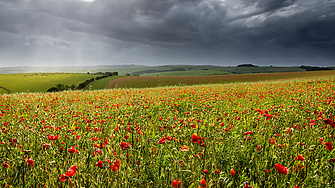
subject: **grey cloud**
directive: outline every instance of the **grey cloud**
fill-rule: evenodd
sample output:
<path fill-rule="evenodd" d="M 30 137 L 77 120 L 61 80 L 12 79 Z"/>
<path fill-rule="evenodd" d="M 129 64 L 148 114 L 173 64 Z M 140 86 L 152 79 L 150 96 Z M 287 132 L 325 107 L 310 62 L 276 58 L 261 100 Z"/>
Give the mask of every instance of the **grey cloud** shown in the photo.
<path fill-rule="evenodd" d="M 286 7 L 289 7 L 295 4 L 295 3 L 300 0 L 242 0 L 242 4 L 244 8 L 254 7 L 255 8 L 253 11 L 243 14 L 237 16 L 229 19 L 228 21 L 232 21 L 249 18 L 257 15 L 266 14 L 269 16 L 270 15 L 276 11 Z"/>
<path fill-rule="evenodd" d="M 283 59 L 309 59 L 313 56 L 326 58 L 327 62 L 335 58 L 329 52 L 334 49 L 334 35 L 335 25 L 334 2 L 326 0 L 307 1 L 303 0 L 152 0 L 96 0 L 92 2 L 87 2 L 76 0 L 17 0 L 13 1 L 5 0 L 0 0 L 0 41 L 6 41 L 6 43 L 0 43 L 0 54 L 17 54 L 33 59 L 38 54 L 46 54 L 44 58 L 55 53 L 60 62 L 68 60 L 80 62 L 110 62 L 125 61 L 130 62 L 140 60 L 148 62 L 192 62 L 199 61 L 218 63 L 222 60 L 234 62 L 259 61 L 265 62 L 270 61 L 279 62 Z M 7 34 L 11 36 L 11 40 L 6 39 Z"/>
<path fill-rule="evenodd" d="M 266 12 L 277 10 L 282 8 L 290 6 L 294 4 L 298 1 L 296 0 L 262 0 L 257 3 L 257 7 L 263 11 Z"/>

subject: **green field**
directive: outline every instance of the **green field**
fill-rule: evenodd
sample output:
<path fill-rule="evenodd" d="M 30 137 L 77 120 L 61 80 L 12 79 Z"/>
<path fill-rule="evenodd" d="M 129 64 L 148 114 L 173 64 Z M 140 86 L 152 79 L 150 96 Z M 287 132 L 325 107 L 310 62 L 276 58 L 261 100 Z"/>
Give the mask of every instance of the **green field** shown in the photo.
<path fill-rule="evenodd" d="M 0 86 L 4 87 L 8 89 L 13 93 L 30 92 L 46 92 L 50 88 L 56 86 L 57 84 L 70 85 L 74 84 L 76 86 L 85 80 L 97 77 L 97 75 L 82 74 L 60 73 L 21 73 L 19 74 L 0 74 Z M 7 93 L 7 91 L 0 88 L 0 93 Z"/>
<path fill-rule="evenodd" d="M 139 76 L 192 76 L 209 75 L 228 75 L 233 74 L 233 73 L 221 71 L 219 70 L 191 70 L 189 71 L 178 71 L 160 72 L 154 73 L 142 74 Z"/>
<path fill-rule="evenodd" d="M 245 74 L 223 75 L 194 76 L 155 76 L 157 77 L 149 76 L 131 76 L 112 80 L 106 84 L 105 88 L 147 88 L 154 87 L 187 85 L 210 84 L 244 82 L 262 81 L 273 80 L 289 79 L 302 78 L 307 78 L 325 76 L 335 76 L 335 71 L 333 70 L 331 71 L 324 71 L 296 72 L 274 73 Z"/>

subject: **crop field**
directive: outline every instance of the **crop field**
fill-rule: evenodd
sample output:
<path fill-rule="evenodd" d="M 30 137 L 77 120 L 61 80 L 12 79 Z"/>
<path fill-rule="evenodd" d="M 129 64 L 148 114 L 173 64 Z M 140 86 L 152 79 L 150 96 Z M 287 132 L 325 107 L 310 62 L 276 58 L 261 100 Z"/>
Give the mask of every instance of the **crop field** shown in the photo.
<path fill-rule="evenodd" d="M 170 65 L 168 66 L 162 66 L 144 67 L 132 68 L 131 66 L 128 68 L 125 67 L 121 69 L 108 69 L 108 68 L 100 70 L 91 70 L 88 72 L 96 72 L 100 71 L 104 72 L 106 71 L 110 71 L 114 72 L 115 71 L 119 73 L 119 75 L 124 75 L 128 74 L 132 75 L 149 76 L 166 76 L 197 75 L 201 75 L 206 74 L 208 75 L 210 71 L 215 71 L 209 74 L 223 74 L 227 72 L 239 74 L 262 73 L 286 72 L 302 72 L 307 70 L 297 67 L 229 67 L 213 66 L 207 65 L 203 66 L 185 65 Z M 193 71 L 205 71 L 205 73 L 197 72 Z M 82 73 L 86 73 L 88 71 L 82 71 Z M 170 73 L 164 73 L 168 71 Z"/>
<path fill-rule="evenodd" d="M 123 76 L 112 76 L 114 77 L 109 77 L 101 79 L 95 81 L 90 84 L 89 85 L 86 90 L 95 90 L 104 89 L 106 84 L 110 81 L 118 78 L 125 77 Z"/>
<path fill-rule="evenodd" d="M 305 70 L 301 68 L 295 67 L 221 67 L 220 70 L 229 72 L 241 74 L 258 73 L 266 73 L 283 72 L 304 72 Z"/>
<path fill-rule="evenodd" d="M 296 188 L 319 187 L 335 187 L 335 156 L 333 146 L 334 140 L 335 116 L 335 76 L 320 78 L 264 82 L 165 87 L 142 89 L 121 89 L 90 91 L 71 91 L 41 94 L 26 93 L 22 94 L 0 95 L 0 161 L 3 165 L 0 169 L 0 187 L 172 187 L 207 187 L 252 187 L 256 188 L 269 187 Z"/>
<path fill-rule="evenodd" d="M 22 73 L 18 74 L 0 74 L 0 86 L 4 87 L 8 89 L 13 93 L 28 92 L 46 92 L 50 88 L 55 86 L 58 84 L 69 85 L 73 85 L 71 84 L 77 85 L 85 80 L 97 77 L 96 75 L 82 74 L 60 73 Z M 7 93 L 7 91 L 0 88 L 0 93 Z"/>
<path fill-rule="evenodd" d="M 149 76 L 137 76 L 125 77 L 117 79 L 111 81 L 106 84 L 105 88 L 139 88 L 160 87 L 167 86 L 184 85 L 207 84 L 219 84 L 224 83 L 245 82 L 262 81 L 273 80 L 288 79 L 303 78 L 325 76 L 335 76 L 335 71 L 334 70 L 330 71 L 321 71 L 299 72 L 271 73 L 248 74 L 226 75 L 216 75 L 194 76 L 155 76 L 157 77 Z"/>
<path fill-rule="evenodd" d="M 218 70 L 191 70 L 189 71 L 178 71 L 162 72 L 154 73 L 142 74 L 139 76 L 191 76 L 208 75 L 229 75 L 233 73 L 227 72 L 226 72 Z"/>

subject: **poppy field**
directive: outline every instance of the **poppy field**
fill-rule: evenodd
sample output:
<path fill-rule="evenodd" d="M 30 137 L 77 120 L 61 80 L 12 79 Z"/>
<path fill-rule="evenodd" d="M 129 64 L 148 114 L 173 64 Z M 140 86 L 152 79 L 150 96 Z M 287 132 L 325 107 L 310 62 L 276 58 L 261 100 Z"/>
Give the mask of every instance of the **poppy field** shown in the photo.
<path fill-rule="evenodd" d="M 188 187 L 241 187 L 245 188 L 276 187 L 294 188 L 313 187 L 334 187 L 335 179 L 334 131 L 335 125 L 335 81 L 334 77 L 289 81 L 263 82 L 151 88 L 147 89 L 122 89 L 91 91 L 70 91 L 55 93 L 31 93 L 7 95 L 0 95 L 0 187 L 169 187 L 173 188 Z"/>

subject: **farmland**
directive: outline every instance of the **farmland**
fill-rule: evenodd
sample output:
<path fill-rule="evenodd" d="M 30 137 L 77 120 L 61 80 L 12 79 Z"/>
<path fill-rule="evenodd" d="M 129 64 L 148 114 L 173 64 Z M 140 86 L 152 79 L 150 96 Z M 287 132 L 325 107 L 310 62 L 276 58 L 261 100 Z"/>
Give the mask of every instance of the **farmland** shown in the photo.
<path fill-rule="evenodd" d="M 331 76 L 335 76 L 335 71 L 312 71 L 310 72 L 296 72 L 274 73 L 264 73 L 252 74 L 218 75 L 194 76 L 160 76 L 152 77 L 154 76 L 125 77 L 117 79 L 111 81 L 106 84 L 105 88 L 139 88 L 158 87 L 167 86 L 184 85 L 207 84 L 233 83 L 238 82 L 246 82 L 261 81 L 274 80 L 287 79 L 306 78 L 310 77 Z"/>
<path fill-rule="evenodd" d="M 305 77 L 309 77 L 316 74 L 321 75 L 318 70 L 304 73 L 305 69 L 294 67 L 233 67 L 207 66 L 192 66 L 188 65 L 162 66 L 151 67 L 130 65 L 128 69 L 127 66 L 110 66 L 83 67 L 53 68 L 49 70 L 77 70 L 94 69 L 91 71 L 84 71 L 80 74 L 74 73 L 26 73 L 4 74 L 0 74 L 0 86 L 9 90 L 13 93 L 30 92 L 45 92 L 49 89 L 58 85 L 58 84 L 70 86 L 72 88 L 87 80 L 97 77 L 107 70 L 112 70 L 112 72 L 118 72 L 119 75 L 138 75 L 143 78 L 131 78 L 115 79 L 120 78 L 123 76 L 102 79 L 92 83 L 87 88 L 91 90 L 109 88 L 139 88 L 164 86 L 183 85 L 205 84 L 212 83 L 227 83 L 251 81 L 272 80 L 277 77 L 279 73 L 275 73 L 273 78 L 269 75 L 261 76 L 265 73 L 282 72 L 291 76 L 284 76 L 284 78 Z M 258 74 L 254 76 L 240 76 L 235 74 L 250 74 L 254 73 Z M 232 75 L 232 77 L 216 77 L 213 75 Z M 0 87 L 0 94 L 9 92 L 4 89 Z M 18 71 L 32 71 L 26 67 L 27 68 L 18 69 Z M 14 71 L 15 69 L 6 68 L 2 71 Z M 199 76 L 190 78 L 177 76 Z M 86 74 L 87 72 L 94 73 L 98 73 L 98 75 L 90 74 Z M 212 75 L 215 77 L 201 77 L 204 76 Z M 36 69 L 47 71 L 46 68 Z M 175 76 L 168 78 L 163 76 Z M 323 72 L 327 75 L 331 73 Z M 106 68 L 104 70 L 98 68 Z"/>
<path fill-rule="evenodd" d="M 0 128 L 0 160 L 3 165 L 0 169 L 0 183 L 1 187 L 174 187 L 270 187 L 334 187 L 334 165 L 335 159 L 333 147 L 334 139 L 334 109 L 335 77 L 329 74 L 328 77 L 281 81 L 165 87 L 142 89 L 120 89 L 93 91 L 71 91 L 42 94 L 25 93 L 21 94 L 1 95 Z"/>
<path fill-rule="evenodd" d="M 223 75 L 228 73 L 233 74 L 241 74 L 260 73 L 264 73 L 287 72 L 303 72 L 307 70 L 297 67 L 230 67 L 212 66 L 208 65 L 202 66 L 180 65 L 170 65 L 168 66 L 160 66 L 135 68 L 123 69 L 117 69 L 116 71 L 123 75 L 127 74 L 131 75 L 150 76 L 177 76 L 198 75 L 196 76 L 205 75 L 215 75 L 215 73 L 219 75 Z"/>
<path fill-rule="evenodd" d="M 112 76 L 114 77 L 109 77 L 98 80 L 97 80 L 93 82 L 88 86 L 86 90 L 95 90 L 104 89 L 106 84 L 110 81 L 115 79 L 125 77 L 123 76 Z"/>
<path fill-rule="evenodd" d="M 191 76 L 208 75 L 227 75 L 234 74 L 230 72 L 226 72 L 218 70 L 191 70 L 189 71 L 172 71 L 162 72 L 154 73 L 142 74 L 139 76 Z"/>
<path fill-rule="evenodd" d="M 26 92 L 46 92 L 50 88 L 58 84 L 69 85 L 73 85 L 71 84 L 77 85 L 85 80 L 97 77 L 96 75 L 82 74 L 60 73 L 22 73 L 20 74 L 0 74 L 0 86 L 4 87 L 8 89 L 13 93 Z M 0 93 L 7 93 L 6 90 L 0 89 Z"/>

